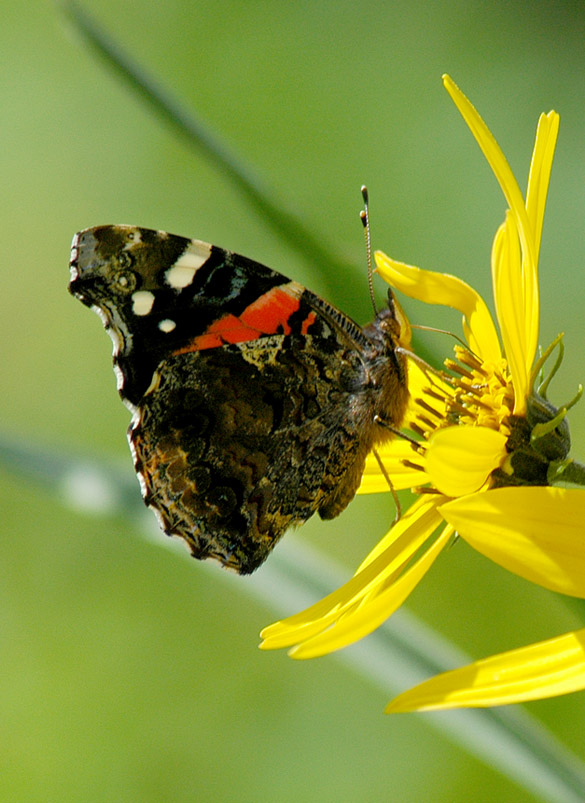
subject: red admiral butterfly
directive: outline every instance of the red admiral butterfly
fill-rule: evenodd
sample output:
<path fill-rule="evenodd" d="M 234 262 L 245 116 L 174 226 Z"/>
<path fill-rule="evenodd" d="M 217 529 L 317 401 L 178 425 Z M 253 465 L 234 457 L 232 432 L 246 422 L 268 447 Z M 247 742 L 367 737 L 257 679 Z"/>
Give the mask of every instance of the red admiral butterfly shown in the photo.
<path fill-rule="evenodd" d="M 316 510 L 323 519 L 336 517 L 355 496 L 368 452 L 401 425 L 408 400 L 406 356 L 410 330 L 389 293 L 389 304 L 364 328 L 299 284 L 254 261 L 206 243 L 139 227 L 118 225 L 90 228 L 75 235 L 72 246 L 70 292 L 99 314 L 114 343 L 113 357 L 120 395 L 133 414 L 128 435 L 145 503 L 154 510 L 165 533 L 185 538 L 195 558 L 213 558 L 241 573 L 250 573 L 262 563 L 288 526 L 304 523 Z"/>

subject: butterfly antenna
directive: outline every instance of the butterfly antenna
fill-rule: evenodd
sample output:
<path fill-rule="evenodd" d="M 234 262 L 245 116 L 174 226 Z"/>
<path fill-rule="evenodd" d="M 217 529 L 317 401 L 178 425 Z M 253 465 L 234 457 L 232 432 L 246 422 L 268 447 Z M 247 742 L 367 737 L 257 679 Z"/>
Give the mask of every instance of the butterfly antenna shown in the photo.
<path fill-rule="evenodd" d="M 369 215 L 368 191 L 366 186 L 362 184 L 361 191 L 364 203 L 364 209 L 360 211 L 360 216 L 364 229 L 366 249 L 366 254 L 368 273 L 368 282 L 371 301 L 375 315 L 378 315 L 375 298 L 373 284 L 372 256 L 371 245 L 371 236 Z"/>
<path fill-rule="evenodd" d="M 411 328 L 419 330 L 424 331 L 447 335 L 453 338 L 459 342 L 463 347 L 469 351 L 471 351 L 469 345 L 459 336 L 451 331 L 440 328 L 434 327 L 418 324 L 411 324 Z"/>

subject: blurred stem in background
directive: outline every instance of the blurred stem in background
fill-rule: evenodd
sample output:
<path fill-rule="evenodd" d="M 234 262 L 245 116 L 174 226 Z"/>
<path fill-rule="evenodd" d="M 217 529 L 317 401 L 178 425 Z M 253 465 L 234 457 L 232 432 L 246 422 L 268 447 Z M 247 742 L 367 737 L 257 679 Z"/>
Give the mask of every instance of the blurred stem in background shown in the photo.
<path fill-rule="evenodd" d="M 520 706 L 419 714 L 427 724 L 453 743 L 542 800 L 580 802 L 585 798 L 585 766 L 548 730 Z M 147 538 L 192 560 L 183 544 L 164 536 L 144 507 L 135 478 L 116 463 L 111 464 L 22 443 L 0 435 L 0 464 L 39 486 L 69 507 L 93 516 L 125 518 L 134 533 L 138 528 Z M 332 655 L 329 659 L 344 662 L 362 679 L 387 695 L 452 666 L 466 663 L 470 658 L 402 607 L 391 620 L 360 643 Z M 211 571 L 218 580 L 251 594 L 278 613 L 303 608 L 343 582 L 348 573 L 289 533 L 259 571 L 250 577 L 243 578 L 219 569 L 218 565 L 201 562 L 196 570 Z"/>

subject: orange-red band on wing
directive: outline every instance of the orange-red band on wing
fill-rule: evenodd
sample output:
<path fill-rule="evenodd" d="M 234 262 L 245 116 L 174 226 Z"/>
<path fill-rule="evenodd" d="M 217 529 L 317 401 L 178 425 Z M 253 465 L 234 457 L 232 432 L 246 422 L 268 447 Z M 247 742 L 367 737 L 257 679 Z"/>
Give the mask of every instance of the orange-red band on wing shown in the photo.
<path fill-rule="evenodd" d="M 292 295 L 283 288 L 278 286 L 265 293 L 245 309 L 240 317 L 244 323 L 255 328 L 260 332 L 266 334 L 274 334 L 279 332 L 290 334 L 291 330 L 288 322 L 291 315 L 299 309 L 299 298 Z"/>
<path fill-rule="evenodd" d="M 300 303 L 298 294 L 278 286 L 265 293 L 245 309 L 239 317 L 229 314 L 213 322 L 204 333 L 193 339 L 189 344 L 173 353 L 177 354 L 219 347 L 223 345 L 254 340 L 263 335 L 282 333 L 291 334 L 289 317 L 299 309 Z M 312 310 L 302 323 L 301 331 L 304 335 L 317 316 Z"/>
<path fill-rule="evenodd" d="M 309 327 L 315 322 L 316 318 L 316 313 L 312 310 L 303 321 L 301 327 L 301 333 L 305 335 L 308 331 Z"/>

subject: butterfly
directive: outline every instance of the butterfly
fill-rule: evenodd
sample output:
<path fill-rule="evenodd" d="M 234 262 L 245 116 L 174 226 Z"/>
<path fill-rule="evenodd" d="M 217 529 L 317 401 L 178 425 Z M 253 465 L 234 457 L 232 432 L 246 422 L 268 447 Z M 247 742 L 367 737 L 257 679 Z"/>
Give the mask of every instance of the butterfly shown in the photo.
<path fill-rule="evenodd" d="M 134 226 L 110 225 L 86 229 L 73 236 L 69 292 L 98 313 L 114 343 L 113 358 L 119 393 L 132 414 L 128 437 L 145 503 L 154 511 L 165 534 L 183 537 L 197 559 L 211 558 L 240 573 L 251 573 L 263 562 L 288 527 L 302 524 L 316 512 L 326 520 L 342 512 L 357 492 L 368 451 L 392 436 L 391 430 L 401 426 L 408 402 L 406 351 L 409 347 L 410 328 L 392 298 L 365 328 L 303 286 L 257 262 L 205 242 Z"/>

